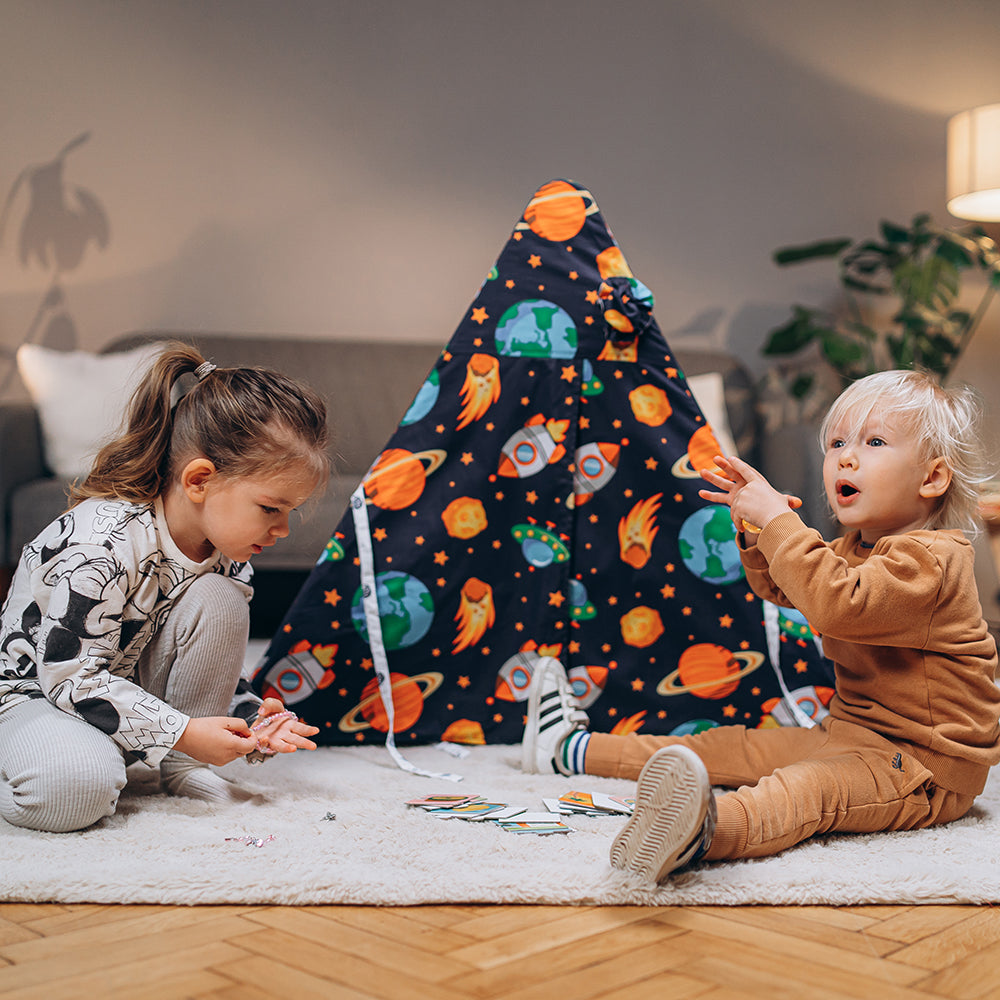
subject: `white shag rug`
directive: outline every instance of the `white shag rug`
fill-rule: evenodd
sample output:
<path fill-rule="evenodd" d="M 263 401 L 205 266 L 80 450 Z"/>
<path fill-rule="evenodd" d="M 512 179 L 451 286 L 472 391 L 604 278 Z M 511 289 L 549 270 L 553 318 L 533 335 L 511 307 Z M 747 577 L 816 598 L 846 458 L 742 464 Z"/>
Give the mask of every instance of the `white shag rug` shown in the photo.
<path fill-rule="evenodd" d="M 256 793 L 254 800 L 223 807 L 161 794 L 154 771 L 134 766 L 117 815 L 82 833 L 44 834 L 11 827 L 0 820 L 0 897 L 1 901 L 190 904 L 337 904 L 405 905 L 451 903 L 659 905 L 1000 903 L 1000 776 L 995 774 L 970 815 L 946 827 L 914 832 L 816 839 L 768 859 L 704 865 L 657 887 L 609 867 L 608 848 L 623 819 L 568 816 L 571 834 L 543 836 L 508 833 L 490 823 L 439 819 L 404 804 L 406 800 L 434 792 L 469 792 L 539 811 L 543 800 L 573 790 L 632 795 L 634 783 L 586 776 L 528 775 L 519 772 L 517 746 L 472 747 L 467 758 L 457 761 L 434 747 L 408 748 L 407 757 L 420 767 L 463 774 L 461 784 L 411 775 L 397 769 L 383 748 L 327 748 L 280 757 L 254 769 L 236 761 L 222 772 Z M 259 848 L 241 840 L 249 835 L 266 841 Z"/>

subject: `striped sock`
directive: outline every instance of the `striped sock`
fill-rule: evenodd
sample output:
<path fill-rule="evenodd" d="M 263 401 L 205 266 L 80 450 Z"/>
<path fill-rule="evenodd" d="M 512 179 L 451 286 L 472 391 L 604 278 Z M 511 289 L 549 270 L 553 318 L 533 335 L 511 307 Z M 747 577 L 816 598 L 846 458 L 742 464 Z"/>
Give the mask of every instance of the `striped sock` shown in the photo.
<path fill-rule="evenodd" d="M 564 739 L 558 752 L 559 756 L 560 770 L 567 774 L 580 774 L 585 773 L 585 757 L 591 734 L 585 730 L 577 730 Z"/>

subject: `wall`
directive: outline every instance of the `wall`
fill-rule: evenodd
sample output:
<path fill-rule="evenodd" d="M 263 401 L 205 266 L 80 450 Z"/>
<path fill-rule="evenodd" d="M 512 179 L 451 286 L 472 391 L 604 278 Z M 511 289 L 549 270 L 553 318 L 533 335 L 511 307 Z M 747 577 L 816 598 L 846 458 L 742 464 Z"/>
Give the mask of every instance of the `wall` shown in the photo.
<path fill-rule="evenodd" d="M 676 347 L 689 339 L 729 347 L 763 372 L 758 346 L 795 300 L 818 304 L 834 294 L 833 275 L 823 264 L 782 272 L 770 262 L 774 247 L 827 235 L 866 236 L 882 217 L 904 221 L 924 209 L 947 222 L 944 206 L 945 124 L 950 113 L 1000 99 L 1000 26 L 991 0 L 942 3 L 937 0 L 633 0 L 478 4 L 460 0 L 200 0 L 3 0 L 0 10 L 0 197 L 4 197 L 0 261 L 0 369 L 25 338 L 94 348 L 125 329 L 237 330 L 333 337 L 448 338 L 533 189 L 551 177 L 572 176 L 591 188 L 637 273 L 656 292 L 658 321 Z M 18 243 L 35 197 L 31 182 L 63 192 L 64 212 L 34 221 L 35 233 L 58 233 L 63 250 L 60 268 L 50 242 L 21 264 Z M 999 305 L 977 338 L 968 377 L 987 383 L 993 422 L 1000 425 L 1000 401 L 983 372 L 997 372 Z M 87 215 L 77 188 L 96 200 Z"/>

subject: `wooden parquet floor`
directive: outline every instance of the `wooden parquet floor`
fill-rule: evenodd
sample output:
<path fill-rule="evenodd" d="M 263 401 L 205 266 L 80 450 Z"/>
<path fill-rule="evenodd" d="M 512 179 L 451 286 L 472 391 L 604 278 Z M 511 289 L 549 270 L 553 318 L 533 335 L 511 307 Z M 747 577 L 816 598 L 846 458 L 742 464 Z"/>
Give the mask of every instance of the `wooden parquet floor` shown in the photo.
<path fill-rule="evenodd" d="M 341 906 L 277 907 L 209 907 L 0 904 L 0 995 L 7 1000 L 72 1000 L 76 998 L 283 1000 L 330 997 L 351 1000 L 465 1000 L 469 998 L 516 1000 L 655 1000 L 759 998 L 798 1000 L 907 1000 L 1000 998 L 1000 908 L 967 906 L 763 907 L 688 907 L 684 908 L 491 906 L 363 907 Z"/>

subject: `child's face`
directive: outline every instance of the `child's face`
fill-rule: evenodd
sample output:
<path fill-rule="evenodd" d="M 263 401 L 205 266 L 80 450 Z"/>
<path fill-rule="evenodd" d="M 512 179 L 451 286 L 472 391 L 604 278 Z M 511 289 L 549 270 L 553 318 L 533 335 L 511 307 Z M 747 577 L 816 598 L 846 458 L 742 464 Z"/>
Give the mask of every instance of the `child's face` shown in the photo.
<path fill-rule="evenodd" d="M 215 479 L 207 484 L 201 522 L 201 527 L 210 545 L 236 562 L 244 562 L 289 534 L 289 514 L 302 505 L 315 490 L 317 483 L 311 473 L 290 470 L 269 475 L 229 479 Z"/>
<path fill-rule="evenodd" d="M 826 445 L 823 473 L 827 498 L 840 523 L 850 529 L 860 529 L 862 541 L 873 543 L 885 535 L 903 533 L 923 526 L 950 481 L 939 459 L 920 460 L 917 439 L 904 422 L 874 409 L 858 431 L 851 414 L 830 429 Z"/>

